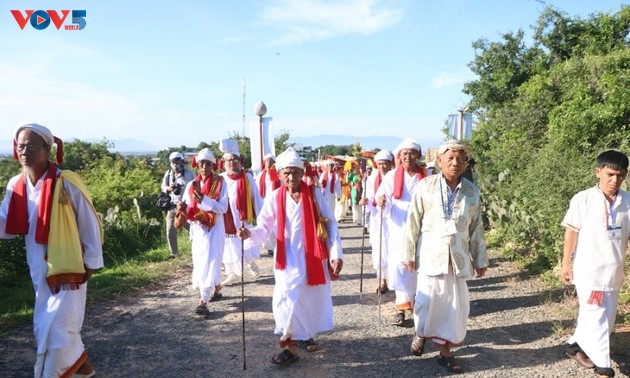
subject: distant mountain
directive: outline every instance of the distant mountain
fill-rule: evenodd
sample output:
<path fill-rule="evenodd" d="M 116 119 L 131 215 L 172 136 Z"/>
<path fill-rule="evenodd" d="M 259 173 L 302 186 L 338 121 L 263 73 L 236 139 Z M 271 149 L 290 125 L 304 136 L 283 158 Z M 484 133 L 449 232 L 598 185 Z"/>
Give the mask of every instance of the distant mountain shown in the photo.
<path fill-rule="evenodd" d="M 364 150 L 371 150 L 376 148 L 392 150 L 401 142 L 403 138 L 392 136 L 366 136 L 360 137 L 344 135 L 316 135 L 318 136 L 306 137 L 298 137 L 290 136 L 287 143 L 298 143 L 304 146 L 310 146 L 314 149 L 328 145 L 353 145 L 358 141 Z"/>

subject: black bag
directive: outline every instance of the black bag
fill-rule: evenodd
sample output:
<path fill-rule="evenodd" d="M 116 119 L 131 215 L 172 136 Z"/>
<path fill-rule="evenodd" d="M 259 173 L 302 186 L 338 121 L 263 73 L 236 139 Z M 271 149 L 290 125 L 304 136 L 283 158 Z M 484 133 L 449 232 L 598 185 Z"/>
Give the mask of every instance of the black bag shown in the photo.
<path fill-rule="evenodd" d="M 169 194 L 163 192 L 157 197 L 156 202 L 156 206 L 162 210 L 167 211 L 171 209 L 171 198 Z"/>

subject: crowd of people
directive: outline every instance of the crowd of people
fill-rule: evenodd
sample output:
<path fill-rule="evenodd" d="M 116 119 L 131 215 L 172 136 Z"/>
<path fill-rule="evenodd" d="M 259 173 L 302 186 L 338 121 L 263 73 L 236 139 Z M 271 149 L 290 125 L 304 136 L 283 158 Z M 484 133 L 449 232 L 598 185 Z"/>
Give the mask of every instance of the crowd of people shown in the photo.
<path fill-rule="evenodd" d="M 441 349 L 436 362 L 450 372 L 459 373 L 464 370 L 452 350 L 465 341 L 470 306 L 467 279 L 484 276 L 489 265 L 485 244 L 481 202 L 474 162 L 465 143 L 452 139 L 439 146 L 435 160 L 425 161 L 419 142 L 407 137 L 392 151 L 382 149 L 362 165 L 356 162 L 348 169 L 331 159 L 313 165 L 304 161 L 291 146 L 277 156 L 265 154 L 257 176 L 247 170 L 235 140 L 223 139 L 218 143 L 222 155 L 218 160 L 208 147 L 197 152 L 188 169 L 182 152 L 170 153 L 170 166 L 163 176 L 161 190 L 171 196 L 171 207 L 166 211 L 165 226 L 170 258 L 178 257 L 177 229 L 186 229 L 192 244 L 192 286 L 200 291 L 194 314 L 209 316 L 208 302 L 222 299 L 221 287 L 242 283 L 245 270 L 255 279 L 260 275 L 256 262 L 263 252 L 273 257 L 275 283 L 272 306 L 280 350 L 272 356 L 271 363 L 282 365 L 298 360 L 298 349 L 318 350 L 317 333 L 333 331 L 332 281 L 338 278 L 343 268 L 343 249 L 337 225 L 350 213 L 353 224 L 364 229 L 372 248 L 372 264 L 378 278 L 377 295 L 395 291 L 393 326 L 413 321 L 414 329 L 409 346 L 411 354 L 421 357 L 428 339 Z M 59 169 L 48 160 L 52 145 L 57 144 L 57 165 L 63 156 L 62 142 L 45 127 L 38 124 L 19 125 L 14 134 L 14 156 L 22 165 L 23 173 L 10 179 L 0 212 L 0 237 L 25 236 L 27 258 L 36 295 L 33 323 L 38 346 L 34 377 L 92 377 L 95 373 L 80 337 L 85 307 L 87 281 L 94 270 L 103 267 L 102 228 L 86 187 L 77 174 Z M 630 195 L 619 188 L 628 170 L 628 157 L 614 149 L 598 155 L 595 171 L 599 184 L 574 196 L 563 223 L 566 228 L 561 277 L 566 284 L 576 284 L 580 305 L 577 329 L 569 341 L 568 356 L 602 376 L 612 376 L 609 345 L 623 273 L 623 261 L 630 230 Z"/>

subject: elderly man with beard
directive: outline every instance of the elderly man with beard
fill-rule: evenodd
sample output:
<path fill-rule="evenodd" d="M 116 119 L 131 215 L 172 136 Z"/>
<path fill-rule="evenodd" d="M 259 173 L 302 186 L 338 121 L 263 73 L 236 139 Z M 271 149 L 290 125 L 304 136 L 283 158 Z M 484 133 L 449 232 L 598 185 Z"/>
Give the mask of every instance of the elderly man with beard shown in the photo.
<path fill-rule="evenodd" d="M 370 242 L 372 246 L 372 260 L 374 268 L 377 272 L 377 276 L 381 278 L 377 290 L 384 294 L 389 290 L 388 285 L 388 270 L 387 265 L 388 255 L 387 244 L 385 241 L 388 237 L 388 233 L 382 218 L 380 208 L 376 206 L 375 196 L 386 174 L 392 169 L 393 159 L 393 155 L 387 150 L 380 150 L 374 157 L 378 170 L 367 178 L 365 190 L 365 197 L 361 199 L 360 204 L 366 208 L 366 213 L 369 214 L 369 226 Z"/>
<path fill-rule="evenodd" d="M 295 150 L 290 147 L 278 156 L 276 163 L 283 185 L 266 199 L 255 228 L 239 230 L 239 237 L 245 239 L 251 237 L 254 242 L 263 242 L 274 230 L 277 238 L 274 268 L 275 284 L 272 305 L 276 325 L 275 333 L 281 335 L 279 345 L 283 350 L 272 357 L 272 363 L 281 365 L 298 360 L 297 341 L 301 340 L 306 342 L 306 347 L 317 347 L 313 339 L 317 333 L 333 330 L 333 318 L 331 292 L 331 281 L 340 273 L 343 263 L 341 241 L 332 212 L 328 207 L 321 192 L 302 180 L 304 173 L 304 164 Z M 318 235 L 317 225 L 320 221 L 325 223 L 326 235 Z"/>
<path fill-rule="evenodd" d="M 70 171 L 60 170 L 48 160 L 53 143 L 57 145 L 57 164 L 61 163 L 63 152 L 62 142 L 52 134 L 48 128 L 35 123 L 18 126 L 14 135 L 14 156 L 22 166 L 22 173 L 9 181 L 5 197 L 0 208 L 0 237 L 9 238 L 24 234 L 27 261 L 35 293 L 33 320 L 37 349 L 34 377 L 91 377 L 95 374 L 80 335 L 85 313 L 87 282 L 94 270 L 103 267 L 102 242 L 102 227 L 86 187 L 78 175 Z"/>
<path fill-rule="evenodd" d="M 178 203 L 177 212 L 185 212 L 190 226 L 189 231 L 190 235 L 193 265 L 192 278 L 192 286 L 199 289 L 200 295 L 199 303 L 195 311 L 196 315 L 208 316 L 207 302 L 219 300 L 222 296 L 220 292 L 221 270 L 225 240 L 224 215 L 228 209 L 228 201 L 226 185 L 222 177 L 214 174 L 216 160 L 212 152 L 208 148 L 204 148 L 197 154 L 194 164 L 198 167 L 199 175 L 190 182 L 184 190 L 182 202 Z"/>
<path fill-rule="evenodd" d="M 225 180 L 229 202 L 228 211 L 226 215 L 226 237 L 223 261 L 227 278 L 222 282 L 222 286 L 230 286 L 240 281 L 243 262 L 255 280 L 259 275 L 259 270 L 255 262 L 260 256 L 260 243 L 254 244 L 248 242 L 243 244 L 235 237 L 237 228 L 251 228 L 262 206 L 263 201 L 257 188 L 252 174 L 244 170 L 237 142 L 230 139 L 222 139 L 219 143 L 219 148 L 222 153 L 225 172 L 221 174 Z"/>
<path fill-rule="evenodd" d="M 488 266 L 481 215 L 480 197 L 478 188 L 462 176 L 467 160 L 467 147 L 459 141 L 450 140 L 438 148 L 438 162 L 441 172 L 422 180 L 414 191 L 403 233 L 402 260 L 409 272 L 417 273 L 417 287 L 414 310 L 415 333 L 411 345 L 411 352 L 418 357 L 423 354 L 426 339 L 430 339 L 441 348 L 436 361 L 450 372 L 461 373 L 463 368 L 455 359 L 450 347 L 461 345 L 466 334 L 469 305 L 467 278 L 484 276 Z"/>
<path fill-rule="evenodd" d="M 387 231 L 388 273 L 390 288 L 395 289 L 395 297 L 396 314 L 392 323 L 401 327 L 404 323 L 406 312 L 412 312 L 416 286 L 416 275 L 405 268 L 396 252 L 401 250 L 405 223 L 407 218 L 407 213 L 413 192 L 420 181 L 427 175 L 417 162 L 421 155 L 421 148 L 418 142 L 410 138 L 406 138 L 396 147 L 394 155 L 401 164 L 386 174 L 375 196 L 378 205 L 383 212 L 383 216 Z"/>

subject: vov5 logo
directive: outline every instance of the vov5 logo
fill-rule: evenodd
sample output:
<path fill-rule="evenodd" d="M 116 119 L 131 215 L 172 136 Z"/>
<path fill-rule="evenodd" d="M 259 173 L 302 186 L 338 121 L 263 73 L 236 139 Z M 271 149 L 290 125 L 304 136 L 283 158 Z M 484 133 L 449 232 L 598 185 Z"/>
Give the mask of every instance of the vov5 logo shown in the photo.
<path fill-rule="evenodd" d="M 37 30 L 44 30 L 50 25 L 51 21 L 58 30 L 63 26 L 65 30 L 81 30 L 85 27 L 86 23 L 85 19 L 86 15 L 86 10 L 72 10 L 72 20 L 71 24 L 64 25 L 64 23 L 71 11 L 67 10 L 55 11 L 57 10 L 25 10 L 24 14 L 19 10 L 10 10 L 20 28 L 23 30 L 29 20 L 32 27 Z"/>

